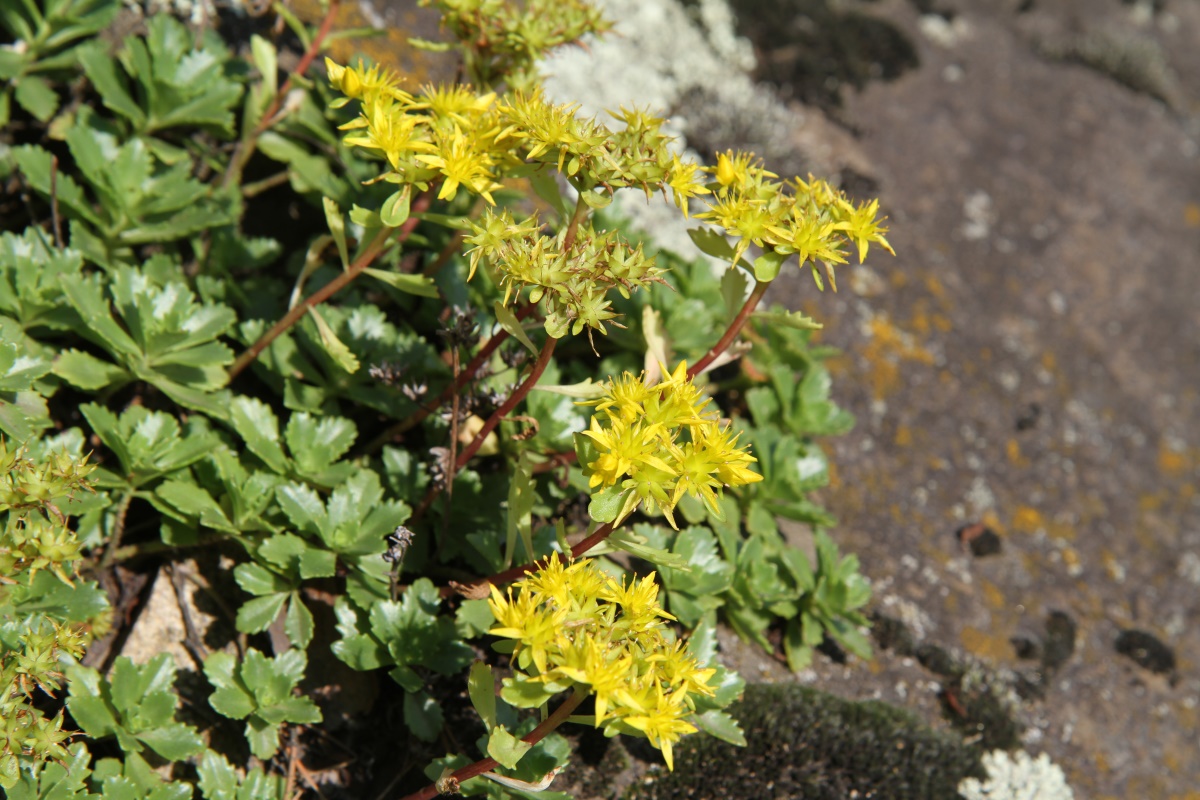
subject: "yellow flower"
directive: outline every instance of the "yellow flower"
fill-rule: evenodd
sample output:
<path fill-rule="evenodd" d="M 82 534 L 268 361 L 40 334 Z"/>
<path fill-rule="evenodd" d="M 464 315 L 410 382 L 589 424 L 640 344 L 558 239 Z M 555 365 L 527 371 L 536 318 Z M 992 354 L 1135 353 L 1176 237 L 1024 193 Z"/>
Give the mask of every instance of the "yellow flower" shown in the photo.
<path fill-rule="evenodd" d="M 327 57 L 325 61 L 330 84 L 348 98 L 361 100 L 365 108 L 384 97 L 404 103 L 412 101 L 412 96 L 398 88 L 399 76 L 394 71 L 376 64 L 366 69 L 360 60 L 357 68 L 340 66 Z"/>
<path fill-rule="evenodd" d="M 623 476 L 635 471 L 637 467 L 645 465 L 669 474 L 673 473 L 672 468 L 656 455 L 659 445 L 656 426 L 635 422 L 631 424 L 619 419 L 610 420 L 609 428 L 602 427 L 594 415 L 588 430 L 582 433 L 593 440 L 599 452 L 597 459 L 587 464 L 590 473 L 589 486 L 612 486 Z"/>
<path fill-rule="evenodd" d="M 461 130 L 456 128 L 448 132 L 437 130 L 436 145 L 432 154 L 419 154 L 417 160 L 442 173 L 445 180 L 438 195 L 439 199 L 453 199 L 460 185 L 464 185 L 473 192 L 485 198 L 491 206 L 496 204 L 490 192 L 503 187 L 495 181 L 491 171 L 493 162 L 488 153 L 476 149 L 474 141 L 466 136 Z"/>
<path fill-rule="evenodd" d="M 711 191 L 701 182 L 699 177 L 702 172 L 701 166 L 694 162 L 682 162 L 677 155 L 673 153 L 669 177 L 667 183 L 673 194 L 675 204 L 683 211 L 685 218 L 689 216 L 688 200 L 692 197 L 703 194 L 707 194 Z"/>
<path fill-rule="evenodd" d="M 628 726 L 643 733 L 653 746 L 661 750 L 669 769 L 673 771 L 673 758 L 672 745 L 683 735 L 696 732 L 696 728 L 682 718 L 691 710 L 682 702 L 687 692 L 682 690 L 665 695 L 659 687 L 656 692 L 658 700 L 653 707 L 644 713 L 628 715 L 621 720 Z"/>
<path fill-rule="evenodd" d="M 661 608 L 657 601 L 659 588 L 655 580 L 655 573 L 652 572 L 639 580 L 632 580 L 627 584 L 614 578 L 609 578 L 601 597 L 620 606 L 621 614 L 616 624 L 620 630 L 636 634 L 661 625 L 661 619 L 676 620 L 673 616 Z"/>
<path fill-rule="evenodd" d="M 839 205 L 843 210 L 845 218 L 834 226 L 839 230 L 844 231 L 846 236 L 857 245 L 859 262 L 864 262 L 871 242 L 878 243 L 891 254 L 896 254 L 883 235 L 888 231 L 876 218 L 878 211 L 878 199 L 867 202 L 855 208 L 847 201 L 842 201 Z"/>
<path fill-rule="evenodd" d="M 490 108 L 496 97 L 494 91 L 478 96 L 468 85 L 430 85 L 422 86 L 421 94 L 412 105 L 412 109 L 428 109 L 436 119 L 452 121 L 463 128 L 472 128 L 472 120 Z"/>
<path fill-rule="evenodd" d="M 364 110 L 363 115 L 360 119 L 341 128 L 346 129 L 366 129 L 365 135 L 355 134 L 345 137 L 345 144 L 382 151 L 394 170 L 399 170 L 402 158 L 410 152 L 427 152 L 435 149 L 432 145 L 416 137 L 419 118 L 407 114 L 403 108 L 390 98 L 381 98 Z"/>

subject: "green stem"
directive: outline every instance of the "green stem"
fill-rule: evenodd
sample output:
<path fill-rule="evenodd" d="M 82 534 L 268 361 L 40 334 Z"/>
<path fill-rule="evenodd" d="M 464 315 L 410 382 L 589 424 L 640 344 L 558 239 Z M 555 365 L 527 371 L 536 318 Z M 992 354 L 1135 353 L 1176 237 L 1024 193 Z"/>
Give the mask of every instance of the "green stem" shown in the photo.
<path fill-rule="evenodd" d="M 495 769 L 500 763 L 489 757 L 459 769 L 439 781 L 405 797 L 401 800 L 430 800 L 442 793 L 458 793 L 458 785 L 465 781 Z M 574 693 L 532 731 L 521 739 L 528 744 L 536 744 L 570 717 L 587 696 L 586 690 L 577 687 Z"/>
<path fill-rule="evenodd" d="M 769 286 L 769 282 L 758 281 L 742 308 L 732 321 L 722 337 L 707 354 L 688 369 L 688 377 L 692 378 L 704 371 L 717 357 L 727 350 L 742 329 Z"/>
<path fill-rule="evenodd" d="M 120 496 L 115 511 L 115 519 L 111 535 L 98 567 L 102 570 L 107 569 L 115 562 L 121 539 L 124 532 L 128 509 L 136 493 L 133 489 L 129 489 Z"/>

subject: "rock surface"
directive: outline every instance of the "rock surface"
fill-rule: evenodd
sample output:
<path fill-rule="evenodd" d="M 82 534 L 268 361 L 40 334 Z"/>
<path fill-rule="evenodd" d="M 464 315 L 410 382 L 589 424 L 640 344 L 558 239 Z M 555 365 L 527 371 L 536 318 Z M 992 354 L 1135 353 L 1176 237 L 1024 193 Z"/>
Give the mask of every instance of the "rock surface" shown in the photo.
<path fill-rule="evenodd" d="M 910 621 L 916 637 L 980 659 L 992 668 L 1026 670 L 1009 639 L 1030 634 L 1041 640 L 1048 613 L 1063 611 L 1078 625 L 1073 653 L 1045 683 L 1043 697 L 1018 703 L 1028 749 L 1050 753 L 1081 797 L 1182 797 L 1200 785 L 1198 705 L 1200 507 L 1197 503 L 1200 305 L 1200 203 L 1195 118 L 1200 69 L 1192 42 L 1200 41 L 1200 4 L 1168 3 L 1163 11 L 1121 2 L 950 2 L 919 4 L 896 1 L 857 5 L 914 42 L 921 66 L 843 97 L 840 119 L 855 131 L 889 216 L 898 259 L 872 257 L 866 275 L 836 298 L 820 297 L 800 278 L 777 294 L 828 322 L 824 340 L 845 350 L 834 392 L 860 418 L 856 431 L 830 444 L 839 479 L 825 498 L 842 523 L 835 533 L 842 547 L 860 554 L 881 611 Z M 831 691 L 886 700 L 938 715 L 940 679 L 908 658 L 884 652 L 873 666 L 817 664 L 810 680 Z M 1071 43 L 1098 36 L 1110 42 L 1136 41 L 1159 54 L 1143 72 L 1159 75 L 1170 105 L 1095 68 L 1050 57 Z M 1116 655 L 1117 636 L 1130 627 L 1148 630 L 1172 648 L 1180 666 L 1173 682 Z M 956 529 L 980 520 L 1004 539 L 1001 554 L 978 560 L 955 539 Z M 943 12 L 921 16 L 918 4 Z"/>

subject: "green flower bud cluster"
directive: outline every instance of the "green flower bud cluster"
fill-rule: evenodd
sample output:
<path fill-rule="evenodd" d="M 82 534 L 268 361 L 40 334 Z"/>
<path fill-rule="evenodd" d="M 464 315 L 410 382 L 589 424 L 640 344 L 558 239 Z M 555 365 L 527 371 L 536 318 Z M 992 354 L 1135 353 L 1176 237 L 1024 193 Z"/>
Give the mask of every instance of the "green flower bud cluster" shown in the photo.
<path fill-rule="evenodd" d="M 575 41 L 587 33 L 599 33 L 610 29 L 611 25 L 594 6 L 581 0 L 443 0 L 420 0 L 419 6 L 435 6 L 442 15 L 442 23 L 461 43 L 468 74 L 481 85 L 489 85 L 502 78 L 514 89 L 532 86 L 537 80 L 536 62 L 555 47 Z"/>
<path fill-rule="evenodd" d="M 14 603 L 13 597 L 29 597 L 35 590 L 37 574 L 45 569 L 71 588 L 75 562 L 80 561 L 82 545 L 67 525 L 67 516 L 58 506 L 82 490 L 93 491 L 87 480 L 96 467 L 65 452 L 46 455 L 36 463 L 24 447 L 11 448 L 0 439 L 0 512 L 8 512 L 0 530 L 0 617 L 19 613 L 19 633 L 0 641 L 0 786 L 12 786 L 19 778 L 20 758 L 65 761 L 69 755 L 64 744 L 72 732 L 63 730 L 63 713 L 48 719 L 32 702 L 35 689 L 51 694 L 62 686 L 61 658 L 81 658 L 89 636 L 84 625 L 54 618 L 49 611 L 28 612 L 38 605 Z"/>
<path fill-rule="evenodd" d="M 34 576 L 41 569 L 48 569 L 66 583 L 72 583 L 63 566 L 80 560 L 81 546 L 67 526 L 66 517 L 54 501 L 72 497 L 80 490 L 92 491 L 87 477 L 96 468 L 85 459 L 77 460 L 65 452 L 50 455 L 40 465 L 28 458 L 23 448 L 11 449 L 0 439 L 0 511 L 9 511 L 0 535 L 0 582 L 11 582 L 15 575 L 27 570 Z"/>
<path fill-rule="evenodd" d="M 48 718 L 30 702 L 36 687 L 50 694 L 61 688 L 63 675 L 59 668 L 63 654 L 77 659 L 83 656 L 86 636 L 81 626 L 59 625 L 43 615 L 35 624 L 18 635 L 21 650 L 0 651 L 0 772 L 0 786 L 11 786 L 18 780 L 20 768 L 20 755 L 39 760 L 66 761 L 68 756 L 65 743 L 73 733 L 62 729 L 64 719 L 61 710 L 54 718 Z"/>
<path fill-rule="evenodd" d="M 505 291 L 504 304 L 508 305 L 524 288 L 530 287 L 529 299 L 534 303 L 545 301 L 545 328 L 550 337 L 561 338 L 569 332 L 576 335 L 585 330 L 606 333 L 605 322 L 612 322 L 616 315 L 607 296 L 611 288 L 627 299 L 634 290 L 662 280 L 654 258 L 645 254 L 640 244 L 635 248 L 622 240 L 616 231 L 597 232 L 587 223 L 580 224 L 574 231 L 573 241 L 567 244 L 568 228 L 553 236 L 543 235 L 537 214 L 516 223 L 506 210 L 496 213 L 488 208 L 478 222 L 472 222 L 473 235 L 465 238 L 473 274 L 481 260 L 495 267 Z"/>

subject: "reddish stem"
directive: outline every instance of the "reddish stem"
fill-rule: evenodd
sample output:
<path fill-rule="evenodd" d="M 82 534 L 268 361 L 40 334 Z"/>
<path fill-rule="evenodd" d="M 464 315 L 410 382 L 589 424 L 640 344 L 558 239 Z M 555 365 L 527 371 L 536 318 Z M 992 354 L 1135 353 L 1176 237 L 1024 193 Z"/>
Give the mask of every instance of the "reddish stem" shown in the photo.
<path fill-rule="evenodd" d="M 488 435 L 499 423 L 506 416 L 523 400 L 536 385 L 551 359 L 558 339 L 548 336 L 528 377 L 488 419 L 469 445 L 460 453 L 455 465 L 455 469 L 462 469 L 480 448 Z"/>
<path fill-rule="evenodd" d="M 469 597 L 486 596 L 484 589 L 488 584 L 499 586 L 521 578 L 527 573 L 533 573 L 546 567 L 550 561 L 550 556 L 536 561 L 511 568 L 467 584 L 457 584 L 440 589 L 442 596 L 449 596 L 457 593 Z M 613 523 L 605 523 L 591 534 L 572 547 L 570 554 L 571 559 L 579 558 L 608 537 L 614 529 Z"/>
<path fill-rule="evenodd" d="M 705 369 L 730 346 L 742 329 L 769 286 L 769 282 L 758 281 L 753 290 L 740 311 L 731 323 L 722 337 L 707 354 L 688 369 L 688 377 L 692 378 L 699 374 Z"/>
<path fill-rule="evenodd" d="M 567 720 L 588 694 L 577 689 L 574 694 L 560 705 L 553 713 L 521 740 L 534 745 Z M 495 759 L 488 757 L 455 771 L 446 782 L 453 788 L 458 784 L 496 768 L 499 764 Z M 407 796 L 401 800 L 430 800 L 440 794 L 438 784 L 435 783 Z"/>
<path fill-rule="evenodd" d="M 373 452 L 393 439 L 414 427 L 440 408 L 472 380 L 495 351 L 510 335 L 507 330 L 501 329 L 487 341 L 455 379 L 445 387 L 432 404 L 421 408 L 405 419 L 388 428 L 365 448 L 365 452 Z M 518 310 L 515 317 L 521 321 L 536 311 L 536 304 L 530 304 Z"/>
<path fill-rule="evenodd" d="M 459 454 L 453 466 L 453 472 L 461 471 L 482 445 L 488 434 L 492 432 L 502 419 L 510 413 L 516 405 L 528 395 L 542 375 L 550 360 L 558 340 L 553 337 L 548 337 L 528 377 L 488 419 L 469 445 Z M 421 519 L 441 490 L 437 486 L 433 486 L 428 491 L 412 515 L 410 525 Z"/>
<path fill-rule="evenodd" d="M 310 44 L 275 95 L 274 99 L 264 112 L 256 126 L 249 136 L 238 143 L 225 176 L 224 185 L 229 186 L 240 180 L 243 168 L 253 154 L 259 137 L 271 127 L 293 85 L 295 76 L 304 74 L 318 54 L 325 39 L 331 31 L 340 5 L 340 0 L 331 0 L 329 8 Z"/>
<path fill-rule="evenodd" d="M 289 310 L 278 322 L 237 358 L 227 373 L 231 381 L 243 371 L 277 338 L 293 326 L 312 308 L 323 302 L 358 277 L 383 251 L 391 235 L 396 232 L 396 241 L 402 243 L 408 238 L 419 222 L 417 215 L 425 210 L 431 202 L 431 191 L 421 193 L 412 205 L 412 215 L 399 229 L 385 228 L 380 230 L 364 252 L 341 273 L 327 284 Z"/>

